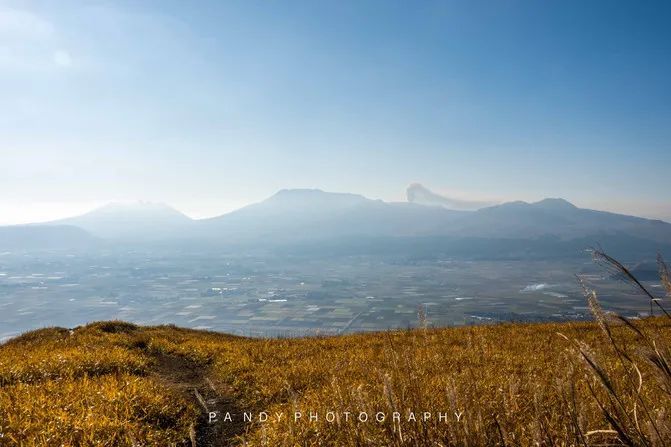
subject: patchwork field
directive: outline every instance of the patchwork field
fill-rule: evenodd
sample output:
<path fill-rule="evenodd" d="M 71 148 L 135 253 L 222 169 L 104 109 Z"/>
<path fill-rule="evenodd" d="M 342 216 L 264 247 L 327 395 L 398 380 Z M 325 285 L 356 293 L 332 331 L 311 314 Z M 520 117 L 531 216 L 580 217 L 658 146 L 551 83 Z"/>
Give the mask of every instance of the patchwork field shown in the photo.
<path fill-rule="evenodd" d="M 453 326 L 511 321 L 524 322 L 572 321 L 590 318 L 576 274 L 590 281 L 591 286 L 598 290 L 604 307 L 627 316 L 646 316 L 649 310 L 647 300 L 643 300 L 627 285 L 614 280 L 588 257 L 547 261 L 501 260 L 495 261 L 470 261 L 445 258 L 418 259 L 388 256 L 329 257 L 310 259 L 264 255 L 253 257 L 232 256 L 202 252 L 187 254 L 144 251 L 131 252 L 120 248 L 106 253 L 0 254 L 0 342 L 45 325 L 73 327 L 94 321 L 123 320 L 146 326 L 165 324 L 258 337 L 322 335 L 332 335 L 417 327 L 417 307 L 424 307 L 431 326 Z M 646 283 L 651 290 L 662 290 L 653 261 L 653 275 Z"/>

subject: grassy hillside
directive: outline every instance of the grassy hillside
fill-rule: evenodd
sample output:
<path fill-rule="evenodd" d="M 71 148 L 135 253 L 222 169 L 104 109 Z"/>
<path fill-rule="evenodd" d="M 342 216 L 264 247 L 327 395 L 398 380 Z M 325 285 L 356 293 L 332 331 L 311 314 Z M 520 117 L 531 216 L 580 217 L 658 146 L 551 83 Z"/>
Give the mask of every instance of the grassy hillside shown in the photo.
<path fill-rule="evenodd" d="M 265 445 L 671 445 L 671 385 L 666 362 L 671 332 L 669 318 L 635 321 L 635 329 L 605 316 L 599 323 L 519 324 L 441 329 L 424 329 L 322 338 L 288 339 L 250 339 L 167 326 L 142 327 L 120 322 L 95 323 L 72 330 L 53 328 L 26 333 L 0 347 L 0 445 L 158 445 Z M 209 425 L 206 410 L 220 412 L 217 421 Z M 254 423 L 243 422 L 243 411 L 253 412 Z M 260 410 L 269 413 L 266 423 L 258 420 Z M 357 421 L 361 411 L 368 413 L 368 422 Z M 384 413 L 385 421 L 376 422 L 376 413 Z M 231 421 L 223 421 L 226 411 L 231 413 Z M 433 414 L 424 422 L 424 411 Z M 295 411 L 303 415 L 295 422 Z M 310 420 L 310 412 L 319 420 Z"/>

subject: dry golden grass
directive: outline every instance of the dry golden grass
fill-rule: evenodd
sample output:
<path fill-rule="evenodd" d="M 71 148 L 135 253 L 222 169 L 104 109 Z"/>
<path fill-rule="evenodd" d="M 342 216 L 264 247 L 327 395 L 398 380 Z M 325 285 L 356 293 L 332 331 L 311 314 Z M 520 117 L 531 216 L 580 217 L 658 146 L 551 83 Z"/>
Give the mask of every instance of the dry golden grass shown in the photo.
<path fill-rule="evenodd" d="M 600 396 L 598 379 L 582 365 L 576 347 L 557 333 L 591 347 L 592 354 L 617 386 L 627 389 L 628 372 L 604 338 L 599 328 L 592 324 L 510 325 L 407 331 L 318 339 L 241 341 L 219 350 L 213 367 L 219 377 L 228 377 L 245 407 L 266 410 L 269 414 L 282 413 L 285 418 L 256 425 L 246 440 L 252 445 L 574 445 L 584 442 L 593 445 L 618 439 L 611 433 L 596 430 L 612 430 L 589 387 L 593 387 Z M 671 408 L 671 394 L 659 392 L 660 384 L 652 368 L 641 358 L 644 375 L 640 398 L 656 417 L 663 419 Z M 628 329 L 617 327 L 615 337 L 626 345 L 632 357 L 639 355 L 640 344 Z M 668 342 L 671 328 L 666 320 L 649 320 L 643 326 Z M 371 420 L 378 411 L 386 415 L 387 421 L 363 423 L 353 420 L 359 412 L 366 412 Z M 654 445 L 671 445 L 670 424 L 666 420 L 664 438 L 654 443 L 654 434 L 648 434 Z M 429 421 L 408 422 L 406 416 L 413 411 L 419 420 L 424 411 L 433 412 Z M 625 395 L 623 404 L 633 413 L 635 399 Z M 336 412 L 341 422 L 328 422 L 325 415 L 330 411 Z M 394 411 L 403 415 L 400 423 L 391 421 Z M 298 424 L 293 419 L 295 410 L 304 413 Z M 447 413 L 447 421 L 437 421 L 437 412 Z M 318 421 L 308 421 L 309 411 L 318 414 Z M 345 411 L 351 412 L 350 422 L 343 421 Z"/>
<path fill-rule="evenodd" d="M 0 398 L 0 416 L 4 422 L 4 441 L 27 446 L 84 445 L 169 445 L 183 441 L 193 415 L 186 411 L 186 405 L 179 402 L 179 396 L 147 379 L 122 373 L 97 377 L 85 376 L 78 380 L 51 380 L 38 384 L 18 384 L 3 388 Z"/>
<path fill-rule="evenodd" d="M 196 409 L 173 390 L 147 375 L 153 358 L 134 346 L 137 335 L 128 332 L 114 333 L 116 329 L 135 332 L 134 326 L 112 322 L 95 324 L 72 331 L 61 329 L 46 329 L 30 332 L 0 347 L 0 445 L 44 446 L 143 445 L 167 446 L 186 442 L 184 437 L 196 416 Z"/>
<path fill-rule="evenodd" d="M 214 386 L 230 393 L 239 410 L 268 412 L 268 422 L 253 422 L 238 442 L 246 441 L 250 445 L 592 445 L 670 445 L 671 391 L 651 360 L 650 348 L 636 332 L 622 324 L 608 326 L 614 341 L 637 364 L 641 377 L 613 346 L 597 323 L 506 325 L 387 332 L 324 338 L 286 339 L 248 339 L 168 327 L 140 328 L 115 322 L 93 324 L 73 331 L 50 329 L 29 333 L 0 347 L 0 421 L 3 445 L 190 445 L 190 426 L 199 423 L 197 405 L 152 373 L 158 354 L 180 357 L 205 368 Z M 583 353 L 599 365 L 621 402 L 628 429 L 641 432 L 625 443 L 601 406 L 619 405 L 584 359 Z M 671 338 L 670 320 L 658 318 L 634 323 L 661 351 Z M 369 413 L 369 422 L 356 421 L 360 411 Z M 325 420 L 329 410 L 339 418 L 332 423 Z M 374 421 L 377 412 L 385 413 L 385 422 Z M 393 412 L 401 413 L 401 422 L 392 421 Z M 447 415 L 447 421 L 438 421 L 439 411 Z M 318 414 L 318 421 L 309 421 L 310 412 Z M 417 422 L 407 420 L 410 411 L 415 413 Z M 424 412 L 432 412 L 431 418 L 423 422 Z M 295 411 L 304 414 L 294 423 Z M 346 422 L 344 412 L 352 413 Z"/>

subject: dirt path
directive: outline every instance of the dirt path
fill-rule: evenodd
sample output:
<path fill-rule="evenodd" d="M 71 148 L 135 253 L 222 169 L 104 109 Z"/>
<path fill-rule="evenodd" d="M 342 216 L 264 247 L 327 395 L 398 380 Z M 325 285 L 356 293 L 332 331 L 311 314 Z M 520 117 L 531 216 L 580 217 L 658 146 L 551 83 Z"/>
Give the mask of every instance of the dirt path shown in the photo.
<path fill-rule="evenodd" d="M 232 393 L 228 390 L 218 388 L 208 377 L 208 368 L 199 365 L 190 361 L 184 357 L 159 353 L 151 353 L 157 362 L 152 370 L 152 374 L 156 375 L 160 381 L 182 393 L 184 397 L 193 402 L 200 411 L 200 415 L 192 431 L 192 447 L 209 447 L 236 446 L 240 444 L 234 439 L 245 432 L 246 426 L 244 422 L 238 420 L 235 415 L 239 416 L 241 412 L 231 397 Z M 209 422 L 209 412 L 216 412 L 218 417 L 216 422 Z M 229 411 L 233 417 L 233 421 L 224 422 L 222 418 Z"/>

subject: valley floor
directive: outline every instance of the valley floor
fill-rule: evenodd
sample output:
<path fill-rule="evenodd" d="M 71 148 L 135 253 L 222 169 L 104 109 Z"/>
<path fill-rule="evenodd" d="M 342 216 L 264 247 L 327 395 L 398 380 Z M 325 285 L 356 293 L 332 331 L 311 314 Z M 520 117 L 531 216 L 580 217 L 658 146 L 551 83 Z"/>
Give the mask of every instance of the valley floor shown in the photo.
<path fill-rule="evenodd" d="M 605 316 L 597 323 L 510 324 L 457 328 L 405 330 L 342 336 L 293 339 L 254 339 L 169 326 L 143 327 L 121 322 L 95 323 L 73 329 L 50 328 L 26 333 L 0 346 L 0 445 L 34 446 L 118 446 L 337 445 L 485 446 L 490 445 L 671 445 L 671 376 L 668 367 L 671 326 L 669 319 L 652 318 L 631 323 Z"/>

